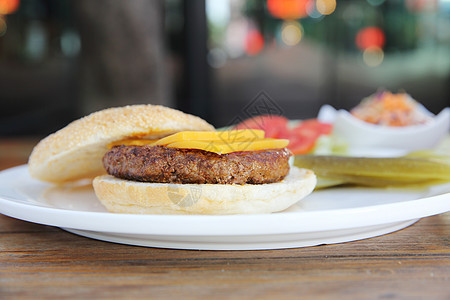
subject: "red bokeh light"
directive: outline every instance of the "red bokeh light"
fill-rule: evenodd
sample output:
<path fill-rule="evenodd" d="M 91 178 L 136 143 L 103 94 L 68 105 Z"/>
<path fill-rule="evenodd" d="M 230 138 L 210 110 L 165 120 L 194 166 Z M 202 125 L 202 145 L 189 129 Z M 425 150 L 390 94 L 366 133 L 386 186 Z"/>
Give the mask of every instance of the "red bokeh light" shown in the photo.
<path fill-rule="evenodd" d="M 259 30 L 255 29 L 251 29 L 247 34 L 245 42 L 245 50 L 247 54 L 251 55 L 255 55 L 257 54 L 263 49 L 264 45 L 264 39 L 262 35 Z"/>
<path fill-rule="evenodd" d="M 18 8 L 20 3 L 20 0 L 0 0 L 0 15 L 5 15 L 14 13 Z"/>
<path fill-rule="evenodd" d="M 379 28 L 377 27 L 367 27 L 362 29 L 357 33 L 356 40 L 356 44 L 359 49 L 364 50 L 373 47 L 383 48 L 383 47 L 385 43 L 385 35 L 383 31 Z"/>
<path fill-rule="evenodd" d="M 307 16 L 307 9 L 308 3 L 312 0 L 267 0 L 267 6 L 269 13 L 273 16 L 277 18 L 284 19 L 298 19 Z"/>

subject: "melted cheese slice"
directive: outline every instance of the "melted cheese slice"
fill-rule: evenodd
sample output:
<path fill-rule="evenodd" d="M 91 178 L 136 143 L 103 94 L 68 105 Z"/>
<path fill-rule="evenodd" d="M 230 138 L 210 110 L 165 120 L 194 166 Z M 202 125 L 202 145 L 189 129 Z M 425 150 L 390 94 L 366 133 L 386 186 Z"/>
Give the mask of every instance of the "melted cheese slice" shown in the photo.
<path fill-rule="evenodd" d="M 108 148 L 118 145 L 134 145 L 138 146 L 149 145 L 154 146 L 159 145 L 163 145 L 167 147 L 185 149 L 196 149 L 203 150 L 220 154 L 225 154 L 233 152 L 246 151 L 256 151 L 268 149 L 280 149 L 285 148 L 290 141 L 286 139 L 274 139 L 264 138 L 265 132 L 262 130 L 248 129 L 242 130 L 218 131 L 187 131 L 179 132 L 157 140 L 135 139 L 129 139 L 111 143 Z"/>
<path fill-rule="evenodd" d="M 184 141 L 222 141 L 227 142 L 243 140 L 249 140 L 253 139 L 255 140 L 264 138 L 265 131 L 261 130 L 246 129 L 244 130 L 216 131 L 184 131 L 173 134 L 159 140 L 152 145 L 166 145 L 177 142 Z"/>

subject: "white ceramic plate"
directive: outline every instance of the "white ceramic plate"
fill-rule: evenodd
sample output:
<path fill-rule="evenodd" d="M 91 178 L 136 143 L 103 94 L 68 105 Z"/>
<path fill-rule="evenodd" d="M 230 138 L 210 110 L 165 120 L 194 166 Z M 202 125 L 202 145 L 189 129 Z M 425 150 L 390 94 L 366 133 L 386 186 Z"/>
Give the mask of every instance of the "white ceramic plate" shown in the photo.
<path fill-rule="evenodd" d="M 37 223 L 56 226 L 77 234 L 101 240 L 134 245 L 181 249 L 236 250 L 274 249 L 300 247 L 346 242 L 377 236 L 401 229 L 412 224 L 420 218 L 450 211 L 450 185 L 443 185 L 425 189 L 378 189 L 356 188 L 337 188 L 314 192 L 298 204 L 280 213 L 253 215 L 211 216 L 189 215 L 137 215 L 108 213 L 97 200 L 89 182 L 68 187 L 57 187 L 30 178 L 25 165 L 0 172 L 0 213 L 16 218 Z"/>

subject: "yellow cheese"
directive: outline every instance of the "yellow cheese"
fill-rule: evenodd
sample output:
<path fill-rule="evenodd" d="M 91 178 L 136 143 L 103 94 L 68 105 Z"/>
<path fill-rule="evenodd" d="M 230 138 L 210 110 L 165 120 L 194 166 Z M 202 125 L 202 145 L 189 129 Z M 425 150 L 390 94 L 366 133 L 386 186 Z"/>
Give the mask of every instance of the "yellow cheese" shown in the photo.
<path fill-rule="evenodd" d="M 270 149 L 280 149 L 285 148 L 288 144 L 290 140 L 284 139 L 270 139 L 266 139 L 252 140 L 244 140 L 232 142 L 216 141 L 182 141 L 176 142 L 166 145 L 168 147 L 186 149 L 196 149 L 203 150 L 220 154 L 225 154 L 233 152 L 244 151 L 254 151 Z"/>
<path fill-rule="evenodd" d="M 113 142 L 108 145 L 108 149 L 118 145 L 133 145 L 137 146 L 150 145 L 165 145 L 176 142 L 183 141 L 218 141 L 231 142 L 245 140 L 256 140 L 264 138 L 265 133 L 263 130 L 249 129 L 242 130 L 218 131 L 184 131 L 173 134 L 158 140 L 140 139 L 129 139 Z"/>
<path fill-rule="evenodd" d="M 253 139 L 259 139 L 264 138 L 265 131 L 261 130 L 249 129 L 243 130 L 217 131 L 184 131 L 176 133 L 161 139 L 154 143 L 153 145 L 166 145 L 177 142 L 182 141 L 235 141 Z"/>
<path fill-rule="evenodd" d="M 151 145 L 151 146 L 162 145 L 173 148 L 196 149 L 214 152 L 220 154 L 224 154 L 241 151 L 256 151 L 268 149 L 280 149 L 285 148 L 290 141 L 286 139 L 274 139 L 264 138 L 265 132 L 262 130 L 248 129 L 243 130 L 219 131 L 182 131 L 157 140 L 141 139 L 129 139 L 111 143 L 107 146 L 111 148 L 117 145 L 132 145 L 136 146 Z"/>

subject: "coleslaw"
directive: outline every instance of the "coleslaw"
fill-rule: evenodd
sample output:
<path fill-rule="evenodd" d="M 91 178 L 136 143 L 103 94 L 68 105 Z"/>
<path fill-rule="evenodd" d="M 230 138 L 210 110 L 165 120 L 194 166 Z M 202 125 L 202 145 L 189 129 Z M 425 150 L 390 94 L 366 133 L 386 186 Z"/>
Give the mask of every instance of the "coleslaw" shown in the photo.
<path fill-rule="evenodd" d="M 422 106 L 407 93 L 402 93 L 394 94 L 388 91 L 381 91 L 362 100 L 361 103 L 351 110 L 350 113 L 355 117 L 366 122 L 378 125 L 398 127 L 422 124 L 426 123 L 432 119 L 429 115 L 425 114 L 420 108 Z"/>

